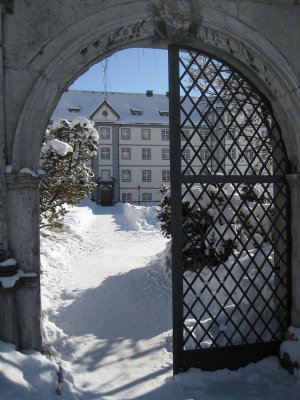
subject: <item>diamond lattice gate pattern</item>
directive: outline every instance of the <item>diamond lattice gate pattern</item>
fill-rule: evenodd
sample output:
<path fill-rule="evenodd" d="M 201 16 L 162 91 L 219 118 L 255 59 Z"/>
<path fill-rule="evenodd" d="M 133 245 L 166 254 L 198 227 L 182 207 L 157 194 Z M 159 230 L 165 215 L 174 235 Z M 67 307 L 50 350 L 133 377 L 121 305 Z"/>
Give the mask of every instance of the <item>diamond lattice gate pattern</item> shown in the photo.
<path fill-rule="evenodd" d="M 289 324 L 290 312 L 290 283 L 289 195 L 285 177 L 288 166 L 284 144 L 281 138 L 280 131 L 267 101 L 251 83 L 233 68 L 207 54 L 170 46 L 169 51 L 171 181 L 171 208 L 174 336 L 174 373 L 192 366 L 210 370 L 227 367 L 236 368 L 271 354 L 275 354 Z"/>

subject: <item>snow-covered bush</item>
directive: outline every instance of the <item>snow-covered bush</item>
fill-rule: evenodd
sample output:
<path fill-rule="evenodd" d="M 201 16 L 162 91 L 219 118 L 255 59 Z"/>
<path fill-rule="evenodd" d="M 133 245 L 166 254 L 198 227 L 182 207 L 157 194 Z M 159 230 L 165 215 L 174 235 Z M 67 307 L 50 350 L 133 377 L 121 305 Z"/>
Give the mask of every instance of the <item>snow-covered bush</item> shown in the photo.
<path fill-rule="evenodd" d="M 91 122 L 84 118 L 79 118 L 70 123 L 65 120 L 60 121 L 49 130 L 45 132 L 43 143 L 40 156 L 40 166 L 45 172 L 45 177 L 42 181 L 40 187 L 40 212 L 41 226 L 61 227 L 63 224 L 63 218 L 68 209 L 68 205 L 72 205 L 77 203 L 88 195 L 93 189 L 95 185 L 92 180 L 93 176 L 92 170 L 85 165 L 87 161 L 95 157 L 97 153 L 97 145 L 99 137 L 96 129 L 92 126 Z"/>
<path fill-rule="evenodd" d="M 183 237 L 183 264 L 184 270 L 196 271 L 207 266 L 215 267 L 225 262 L 234 251 L 240 251 L 244 248 L 248 249 L 257 248 L 264 242 L 269 241 L 271 223 L 272 219 L 270 205 L 267 201 L 263 191 L 259 184 L 252 186 L 241 185 L 238 190 L 228 183 L 223 185 L 214 185 L 210 184 L 203 186 L 196 184 L 187 190 L 186 186 L 182 185 L 182 220 L 177 222 L 182 225 Z M 171 237 L 171 190 L 163 185 L 161 191 L 163 195 L 158 211 L 158 219 L 161 223 L 161 230 L 165 237 Z"/>

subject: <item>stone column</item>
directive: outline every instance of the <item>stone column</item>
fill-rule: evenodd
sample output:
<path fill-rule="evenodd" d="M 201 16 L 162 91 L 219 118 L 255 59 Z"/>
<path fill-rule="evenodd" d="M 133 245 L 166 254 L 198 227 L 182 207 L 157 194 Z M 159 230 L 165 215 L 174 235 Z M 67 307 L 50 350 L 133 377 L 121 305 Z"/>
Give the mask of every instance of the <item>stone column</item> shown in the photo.
<path fill-rule="evenodd" d="M 114 204 L 120 201 L 120 193 L 119 162 L 119 131 L 120 125 L 113 125 L 112 128 L 112 164 L 113 176 L 115 179 L 113 204 Z"/>
<path fill-rule="evenodd" d="M 0 51 L 0 261 L 4 260 L 8 257 L 7 244 L 7 226 L 5 205 L 6 191 L 5 173 L 6 171 L 6 148 L 5 125 L 5 117 L 4 94 L 4 81 L 3 58 L 3 15 L 5 11 L 5 8 L 1 2 L 0 5 L 0 44 L 1 42 Z"/>
<path fill-rule="evenodd" d="M 292 324 L 297 327 L 300 327 L 300 174 L 291 174 L 287 176 L 287 180 L 289 184 L 290 189 L 291 203 L 291 229 L 292 245 L 291 264 L 292 272 L 291 270 L 292 278 Z"/>
<path fill-rule="evenodd" d="M 6 311 L 2 309 L 2 313 L 1 322 L 8 326 L 15 326 L 3 333 L 0 325 L 0 336 L 17 344 L 20 349 L 30 348 L 34 348 L 38 350 L 42 350 L 41 317 L 40 280 L 40 247 L 39 224 L 39 179 L 28 174 L 14 173 L 12 174 L 7 174 L 7 201 L 6 205 L 8 228 L 8 245 L 12 257 L 16 259 L 18 266 L 23 272 L 29 273 L 35 273 L 33 277 L 21 278 L 13 291 L 3 289 L 1 294 L 9 306 Z M 8 337 L 10 333 L 11 332 L 12 337 Z"/>

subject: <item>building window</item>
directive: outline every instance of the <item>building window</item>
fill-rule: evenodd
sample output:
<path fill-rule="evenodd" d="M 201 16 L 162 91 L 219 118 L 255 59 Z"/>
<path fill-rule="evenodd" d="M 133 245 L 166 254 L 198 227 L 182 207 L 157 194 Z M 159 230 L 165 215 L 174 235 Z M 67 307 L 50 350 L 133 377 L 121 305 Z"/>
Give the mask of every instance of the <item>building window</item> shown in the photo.
<path fill-rule="evenodd" d="M 169 130 L 167 129 L 163 129 L 161 132 L 162 136 L 162 140 L 165 141 L 169 140 Z"/>
<path fill-rule="evenodd" d="M 101 170 L 101 179 L 102 181 L 106 181 L 110 180 L 111 176 L 110 175 L 110 170 Z"/>
<path fill-rule="evenodd" d="M 133 109 L 131 108 L 130 110 L 132 115 L 137 116 L 141 116 L 143 112 L 141 109 Z"/>
<path fill-rule="evenodd" d="M 121 148 L 121 158 L 125 160 L 130 160 L 131 158 L 131 148 Z"/>
<path fill-rule="evenodd" d="M 125 182 L 131 182 L 131 170 L 122 170 L 122 181 Z"/>
<path fill-rule="evenodd" d="M 110 128 L 108 127 L 99 127 L 100 139 L 104 139 L 105 140 L 110 139 Z"/>
<path fill-rule="evenodd" d="M 149 193 L 145 192 L 143 193 L 142 194 L 142 200 L 145 200 L 146 198 L 146 201 L 152 201 L 152 193 Z"/>
<path fill-rule="evenodd" d="M 101 150 L 101 159 L 110 159 L 110 148 L 108 147 L 102 147 Z"/>
<path fill-rule="evenodd" d="M 229 152 L 229 157 L 233 160 L 237 159 L 236 158 L 236 148 L 231 148 Z"/>
<path fill-rule="evenodd" d="M 190 148 L 184 148 L 186 149 L 182 150 L 182 155 L 186 160 L 190 160 Z"/>
<path fill-rule="evenodd" d="M 202 130 L 201 130 L 199 134 L 200 134 L 200 138 L 205 141 L 206 141 L 209 134 L 209 132 Z"/>
<path fill-rule="evenodd" d="M 165 116 L 165 117 L 169 116 L 169 112 L 167 111 L 159 111 L 160 116 Z"/>
<path fill-rule="evenodd" d="M 151 148 L 142 148 L 142 159 L 145 160 L 151 160 Z"/>
<path fill-rule="evenodd" d="M 169 160 L 170 158 L 169 148 L 162 148 L 162 160 Z"/>
<path fill-rule="evenodd" d="M 122 193 L 122 201 L 125 202 L 131 203 L 132 198 L 132 194 L 130 193 Z"/>
<path fill-rule="evenodd" d="M 151 182 L 151 170 L 142 170 L 142 181 L 145 182 Z"/>
<path fill-rule="evenodd" d="M 142 132 L 142 140 L 151 140 L 151 129 L 147 128 L 143 128 L 141 134 Z"/>
<path fill-rule="evenodd" d="M 170 182 L 170 170 L 162 170 L 162 181 L 165 182 Z"/>
<path fill-rule="evenodd" d="M 209 156 L 209 150 L 204 148 L 200 150 L 200 156 L 201 160 L 206 161 L 208 160 Z"/>
<path fill-rule="evenodd" d="M 181 140 L 184 141 L 185 141 L 190 138 L 190 131 L 188 130 L 182 130 L 181 135 Z"/>
<path fill-rule="evenodd" d="M 124 140 L 130 140 L 131 136 L 130 128 L 124 127 L 122 128 L 121 129 L 121 139 Z"/>
<path fill-rule="evenodd" d="M 69 112 L 74 112 L 78 113 L 80 111 L 80 107 L 78 106 L 74 106 L 72 107 L 68 107 Z"/>

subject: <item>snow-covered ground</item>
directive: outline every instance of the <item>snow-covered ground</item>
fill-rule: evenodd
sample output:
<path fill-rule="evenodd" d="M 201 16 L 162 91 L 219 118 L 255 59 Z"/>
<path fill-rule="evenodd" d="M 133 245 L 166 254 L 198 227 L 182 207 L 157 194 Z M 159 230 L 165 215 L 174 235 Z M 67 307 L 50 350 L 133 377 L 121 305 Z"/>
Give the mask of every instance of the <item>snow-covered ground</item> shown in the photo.
<path fill-rule="evenodd" d="M 272 357 L 234 372 L 225 370 L 212 373 L 194 370 L 172 377 L 171 302 L 171 276 L 163 265 L 163 252 L 167 242 L 160 234 L 154 209 L 120 204 L 114 207 L 101 207 L 85 200 L 67 215 L 65 228 L 61 231 L 44 233 L 41 238 L 42 266 L 42 300 L 44 327 L 44 341 L 48 357 L 32 351 L 17 353 L 11 344 L 0 343 L 0 400 L 34 399 L 45 400 L 58 398 L 55 391 L 62 392 L 60 399 L 97 400 L 124 400 L 129 399 L 158 400 L 300 400 L 300 382 L 280 368 L 277 358 Z M 60 366 L 62 373 L 62 383 L 57 375 Z"/>

